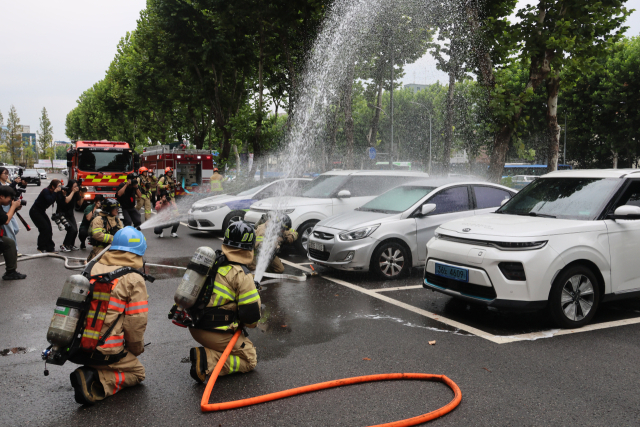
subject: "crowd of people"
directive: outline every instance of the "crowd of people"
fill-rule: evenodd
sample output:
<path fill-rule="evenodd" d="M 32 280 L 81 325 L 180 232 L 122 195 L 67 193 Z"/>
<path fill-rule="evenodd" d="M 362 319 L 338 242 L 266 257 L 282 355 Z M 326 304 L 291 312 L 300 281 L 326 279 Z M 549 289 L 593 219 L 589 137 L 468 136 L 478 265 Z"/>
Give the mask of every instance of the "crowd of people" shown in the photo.
<path fill-rule="evenodd" d="M 71 179 L 66 183 L 57 179 L 51 180 L 48 186 L 41 191 L 29 209 L 29 216 L 38 231 L 37 250 L 41 253 L 70 252 L 87 249 L 87 241 L 93 248 L 87 260 L 89 260 L 110 243 L 117 231 L 131 225 L 139 230 L 142 223 L 140 209 L 144 208 L 144 221 L 150 220 L 154 214 L 152 207 L 164 217 L 153 230 L 162 239 L 164 229 L 171 228 L 171 237 L 178 237 L 179 222 L 174 219 L 178 209 L 174 199 L 176 183 L 173 177 L 173 168 L 167 168 L 159 179 L 147 167 L 141 167 L 138 172 L 127 175 L 126 181 L 118 186 L 114 197 L 106 198 L 100 194 L 95 195 L 93 199 L 86 197 L 87 188 L 82 186 L 82 180 Z M 16 271 L 17 258 L 21 255 L 18 250 L 17 237 L 20 230 L 16 217 L 18 212 L 26 203 L 21 202 L 22 196 L 27 187 L 27 182 L 18 175 L 11 182 L 8 168 L 0 167 L 0 202 L 3 208 L 0 214 L 0 233 L 1 251 L 5 258 L 6 268 L 5 280 L 23 279 L 27 277 Z M 57 249 L 53 239 L 53 229 L 52 220 L 65 235 L 62 243 Z M 74 210 L 83 210 L 83 215 L 79 226 L 74 214 Z"/>

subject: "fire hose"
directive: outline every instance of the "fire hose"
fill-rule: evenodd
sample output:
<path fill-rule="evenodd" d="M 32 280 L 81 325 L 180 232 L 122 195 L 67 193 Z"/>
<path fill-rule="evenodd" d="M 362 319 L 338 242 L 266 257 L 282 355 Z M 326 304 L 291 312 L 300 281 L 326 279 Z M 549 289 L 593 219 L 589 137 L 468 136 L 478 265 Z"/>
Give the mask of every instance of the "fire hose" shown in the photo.
<path fill-rule="evenodd" d="M 233 336 L 219 360 L 206 386 L 201 402 L 201 412 L 219 411 L 239 408 L 276 400 L 305 393 L 331 388 L 376 381 L 401 380 L 419 380 L 441 382 L 447 385 L 454 392 L 454 398 L 446 405 L 436 410 L 414 417 L 389 423 L 381 424 L 371 427 L 398 427 L 413 426 L 436 419 L 450 412 L 460 404 L 462 396 L 459 387 L 450 379 L 446 376 L 420 373 L 397 373 L 370 375 L 348 378 L 309 385 L 255 397 L 233 401 L 213 404 L 209 402 L 214 385 L 241 332 L 240 328 Z"/>
<path fill-rule="evenodd" d="M 28 255 L 22 256 L 17 259 L 18 262 L 22 261 L 26 261 L 36 259 L 47 257 L 62 259 L 65 261 L 64 265 L 66 269 L 71 269 L 71 270 L 84 268 L 86 259 L 84 258 L 68 257 L 54 253 L 40 253 L 42 254 Z M 73 260 L 75 261 L 82 262 L 82 264 L 74 265 L 76 266 L 69 265 L 69 260 Z M 1 262 L 0 266 L 5 265 L 5 262 Z"/>

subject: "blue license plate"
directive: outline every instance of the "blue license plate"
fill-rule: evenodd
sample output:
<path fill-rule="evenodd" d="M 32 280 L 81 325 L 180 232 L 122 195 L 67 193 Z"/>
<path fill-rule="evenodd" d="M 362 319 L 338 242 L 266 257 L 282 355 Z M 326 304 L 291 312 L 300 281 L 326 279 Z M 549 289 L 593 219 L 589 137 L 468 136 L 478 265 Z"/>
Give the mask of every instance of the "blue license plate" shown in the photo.
<path fill-rule="evenodd" d="M 463 282 L 468 282 L 468 275 L 469 271 L 466 269 L 435 263 L 435 274 L 439 276 Z"/>

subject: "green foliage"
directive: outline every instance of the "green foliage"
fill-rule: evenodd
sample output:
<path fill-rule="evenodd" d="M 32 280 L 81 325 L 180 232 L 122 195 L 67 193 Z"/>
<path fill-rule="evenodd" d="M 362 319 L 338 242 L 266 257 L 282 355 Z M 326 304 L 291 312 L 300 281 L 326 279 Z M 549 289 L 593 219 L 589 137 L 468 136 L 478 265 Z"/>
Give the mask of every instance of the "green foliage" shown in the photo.
<path fill-rule="evenodd" d="M 7 150 L 9 154 L 11 161 L 14 165 L 18 164 L 21 157 L 21 150 L 23 145 L 22 138 L 22 128 L 20 124 L 20 119 L 17 114 L 15 107 L 11 104 L 7 119 L 7 133 L 6 140 Z"/>
<path fill-rule="evenodd" d="M 43 159 L 47 158 L 51 160 L 54 158 L 55 152 L 53 145 L 53 129 L 47 111 L 44 106 L 41 113 L 40 124 L 40 128 L 38 132 L 38 145 L 40 149 L 40 157 Z"/>

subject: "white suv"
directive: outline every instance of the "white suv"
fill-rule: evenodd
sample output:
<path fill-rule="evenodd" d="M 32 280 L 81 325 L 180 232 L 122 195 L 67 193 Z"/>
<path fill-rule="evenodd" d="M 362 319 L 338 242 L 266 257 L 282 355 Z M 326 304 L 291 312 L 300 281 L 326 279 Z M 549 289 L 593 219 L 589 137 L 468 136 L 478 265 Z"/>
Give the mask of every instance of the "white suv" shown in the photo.
<path fill-rule="evenodd" d="M 494 213 L 447 222 L 438 228 L 435 237 L 426 244 L 428 253 L 423 287 L 452 296 L 500 308 L 523 310 L 548 308 L 552 317 L 559 326 L 566 328 L 580 327 L 590 322 L 601 302 L 640 296 L 640 170 L 576 170 L 549 173 L 528 185 Z"/>
<path fill-rule="evenodd" d="M 295 243 L 299 252 L 306 254 L 309 236 L 316 223 L 330 216 L 353 210 L 389 189 L 411 181 L 427 178 L 429 174 L 423 173 L 391 170 L 383 171 L 375 171 L 358 170 L 354 171 L 332 171 L 324 173 L 308 184 L 302 193 L 301 197 L 290 197 L 286 199 L 284 206 L 278 204 L 279 198 L 266 199 L 253 204 L 245 216 L 245 220 L 251 223 L 257 222 L 263 214 L 272 210 L 277 207 L 283 210 L 291 218 L 294 229 L 298 232 L 299 238 Z"/>

